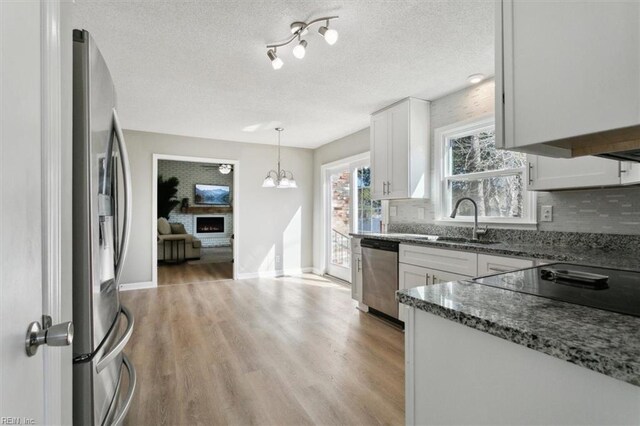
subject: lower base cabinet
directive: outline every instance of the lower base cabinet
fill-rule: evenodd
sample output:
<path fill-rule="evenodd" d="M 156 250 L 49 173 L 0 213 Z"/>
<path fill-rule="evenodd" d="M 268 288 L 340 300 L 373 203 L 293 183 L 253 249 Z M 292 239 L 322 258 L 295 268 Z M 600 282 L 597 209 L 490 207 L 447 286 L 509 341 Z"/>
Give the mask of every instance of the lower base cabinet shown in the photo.
<path fill-rule="evenodd" d="M 640 417 L 640 387 L 635 386 L 452 321 L 415 308 L 408 308 L 405 324 L 405 412 L 407 425 L 479 424 L 492 425 L 557 425 L 638 424 Z"/>
<path fill-rule="evenodd" d="M 407 289 L 417 287 L 466 279 L 470 278 L 469 276 L 427 268 L 419 266 L 401 263 L 399 265 L 399 289 Z M 405 321 L 406 313 L 406 305 L 399 304 L 399 318 L 401 321 Z"/>

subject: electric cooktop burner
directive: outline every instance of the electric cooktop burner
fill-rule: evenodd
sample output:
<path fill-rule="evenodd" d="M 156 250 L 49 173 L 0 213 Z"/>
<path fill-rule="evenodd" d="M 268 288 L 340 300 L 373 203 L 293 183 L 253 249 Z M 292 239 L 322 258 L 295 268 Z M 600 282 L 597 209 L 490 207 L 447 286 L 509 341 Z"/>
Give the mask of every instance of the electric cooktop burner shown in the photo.
<path fill-rule="evenodd" d="M 562 263 L 556 263 L 512 272 L 477 278 L 472 280 L 480 284 L 590 307 L 640 317 L 640 272 L 627 271 L 607 268 L 591 267 Z"/>

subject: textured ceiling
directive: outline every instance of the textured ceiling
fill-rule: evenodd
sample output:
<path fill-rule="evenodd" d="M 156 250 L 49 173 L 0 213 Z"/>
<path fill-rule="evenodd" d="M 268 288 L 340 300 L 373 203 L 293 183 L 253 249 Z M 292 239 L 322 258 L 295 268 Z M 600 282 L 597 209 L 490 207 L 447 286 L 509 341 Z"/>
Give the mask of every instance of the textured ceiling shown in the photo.
<path fill-rule="evenodd" d="M 407 96 L 434 99 L 468 85 L 465 78 L 473 73 L 494 74 L 493 38 L 494 8 L 492 0 L 410 1 L 321 1 L 269 0 L 138 2 L 77 0 L 74 10 L 74 26 L 92 32 L 109 66 L 118 92 L 120 115 L 125 128 L 147 131 L 237 141 L 274 144 L 276 139 L 275 125 L 283 125 L 282 145 L 314 148 L 368 126 L 370 113 Z M 309 45 L 304 60 L 293 58 L 290 46 L 279 49 L 278 54 L 284 61 L 284 68 L 273 71 L 266 55 L 265 44 L 286 38 L 291 21 L 312 19 L 335 13 L 341 17 L 331 24 L 339 31 L 339 41 L 331 47 L 318 35 L 316 27 L 305 37 Z"/>

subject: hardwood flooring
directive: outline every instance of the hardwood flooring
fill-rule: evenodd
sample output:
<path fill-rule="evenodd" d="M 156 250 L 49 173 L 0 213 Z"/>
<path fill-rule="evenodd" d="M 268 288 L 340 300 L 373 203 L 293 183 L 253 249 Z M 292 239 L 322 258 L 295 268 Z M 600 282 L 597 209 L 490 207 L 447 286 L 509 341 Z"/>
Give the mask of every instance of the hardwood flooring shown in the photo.
<path fill-rule="evenodd" d="M 233 278 L 233 263 L 229 262 L 219 263 L 190 264 L 187 262 L 180 264 L 158 264 L 158 286 L 181 284 L 205 282 L 221 280 Z"/>
<path fill-rule="evenodd" d="M 304 276 L 267 279 L 233 280 L 161 287 L 122 293 L 123 302 L 133 311 L 136 321 L 134 333 L 126 350 L 138 372 L 138 388 L 126 421 L 127 425 L 213 425 L 222 424 L 245 425 L 339 425 L 404 424 L 404 348 L 402 332 L 355 308 L 350 298 L 350 289 L 321 277 L 309 274 Z"/>

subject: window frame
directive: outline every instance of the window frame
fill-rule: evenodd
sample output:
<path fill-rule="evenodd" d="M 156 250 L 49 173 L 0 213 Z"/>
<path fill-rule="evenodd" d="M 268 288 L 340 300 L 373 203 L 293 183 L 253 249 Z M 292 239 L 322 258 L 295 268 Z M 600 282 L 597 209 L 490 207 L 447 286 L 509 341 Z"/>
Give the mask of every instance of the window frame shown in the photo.
<path fill-rule="evenodd" d="M 492 114 L 481 117 L 457 122 L 434 130 L 435 171 L 434 175 L 435 191 L 436 222 L 453 224 L 458 223 L 473 223 L 473 216 L 465 216 L 459 215 L 451 219 L 449 215 L 453 207 L 448 184 L 449 180 L 472 180 L 490 177 L 510 176 L 516 174 L 520 174 L 524 184 L 523 205 L 523 217 L 515 218 L 478 216 L 478 223 L 524 226 L 537 225 L 537 218 L 536 193 L 528 190 L 526 163 L 524 167 L 471 173 L 459 175 L 451 175 L 448 169 L 449 150 L 448 143 L 450 139 L 461 137 L 476 133 L 485 129 L 495 129 L 495 116 Z"/>

